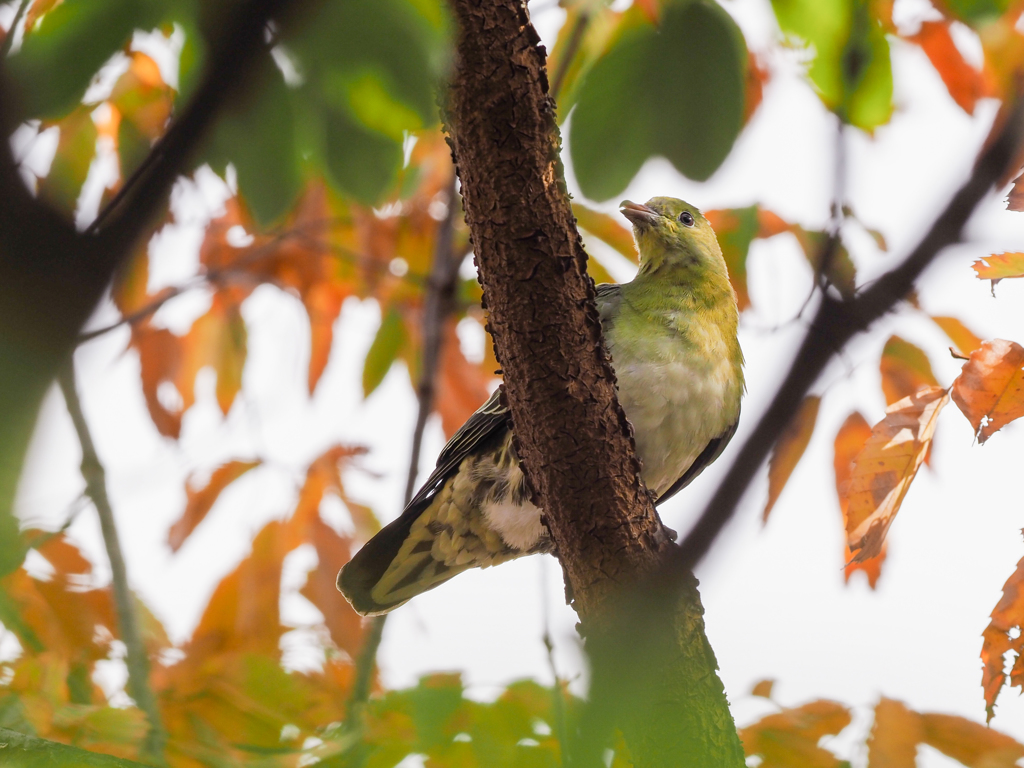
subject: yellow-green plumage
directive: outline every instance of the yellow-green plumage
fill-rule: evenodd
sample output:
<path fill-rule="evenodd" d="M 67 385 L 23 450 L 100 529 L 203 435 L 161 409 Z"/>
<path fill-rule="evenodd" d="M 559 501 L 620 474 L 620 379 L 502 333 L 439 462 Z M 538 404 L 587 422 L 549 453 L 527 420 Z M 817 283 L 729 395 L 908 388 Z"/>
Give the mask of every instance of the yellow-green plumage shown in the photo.
<path fill-rule="evenodd" d="M 621 211 L 633 224 L 641 262 L 639 273 L 629 284 L 597 286 L 597 301 L 603 335 L 618 381 L 620 403 L 633 426 L 645 483 L 661 502 L 682 488 L 719 455 L 736 429 L 743 390 L 742 355 L 737 338 L 738 312 L 724 261 L 712 228 L 696 208 L 674 198 L 654 198 L 642 207 L 626 200 Z M 471 567 L 485 567 L 527 554 L 552 550 L 539 508 L 531 504 L 509 431 L 507 413 L 496 392 L 451 439 L 438 459 L 438 467 L 402 515 L 373 538 L 340 572 L 337 584 L 359 613 L 383 613 Z"/>

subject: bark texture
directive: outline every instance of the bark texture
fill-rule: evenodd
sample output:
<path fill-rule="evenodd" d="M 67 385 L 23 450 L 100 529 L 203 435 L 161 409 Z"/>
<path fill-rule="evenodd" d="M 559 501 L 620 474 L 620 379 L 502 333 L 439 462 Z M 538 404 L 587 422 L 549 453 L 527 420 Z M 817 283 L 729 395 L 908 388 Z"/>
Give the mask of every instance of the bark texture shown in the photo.
<path fill-rule="evenodd" d="M 505 374 L 505 392 L 512 415 L 519 457 L 555 542 L 573 604 L 582 619 L 594 665 L 594 724 L 582 730 L 596 737 L 613 724 L 623 728 L 637 768 L 660 766 L 743 766 L 743 755 L 704 628 L 696 581 L 691 574 L 682 589 L 648 601 L 629 591 L 658 569 L 672 547 L 642 483 L 630 427 L 617 400 L 614 374 L 602 349 L 593 286 L 563 180 L 554 104 L 548 93 L 544 51 L 520 0 L 451 0 L 459 28 L 456 67 L 446 107 L 446 124 L 462 184 L 462 194 L 498 358 Z M 656 627 L 639 639 L 623 620 L 637 610 L 662 611 Z"/>

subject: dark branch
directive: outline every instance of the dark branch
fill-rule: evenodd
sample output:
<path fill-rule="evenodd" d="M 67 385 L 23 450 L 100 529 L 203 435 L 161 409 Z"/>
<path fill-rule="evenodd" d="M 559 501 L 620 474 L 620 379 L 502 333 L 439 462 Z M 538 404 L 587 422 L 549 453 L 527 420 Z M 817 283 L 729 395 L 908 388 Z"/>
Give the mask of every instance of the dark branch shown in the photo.
<path fill-rule="evenodd" d="M 162 762 L 166 737 L 156 699 L 149 684 L 149 660 L 141 634 L 133 596 L 129 587 L 125 563 L 107 490 L 104 468 L 98 456 L 81 406 L 76 387 L 72 360 L 58 374 L 59 383 L 82 449 L 81 471 L 86 483 L 86 493 L 96 508 L 111 569 L 113 591 L 121 638 L 126 647 L 126 663 L 128 671 L 127 691 L 149 720 L 149 728 L 143 752 L 152 760 Z"/>

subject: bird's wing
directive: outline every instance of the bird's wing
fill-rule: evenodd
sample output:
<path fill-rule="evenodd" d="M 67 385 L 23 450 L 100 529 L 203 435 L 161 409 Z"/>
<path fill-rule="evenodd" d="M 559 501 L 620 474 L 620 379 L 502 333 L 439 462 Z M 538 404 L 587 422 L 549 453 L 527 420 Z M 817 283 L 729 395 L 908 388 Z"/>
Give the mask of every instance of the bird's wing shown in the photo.
<path fill-rule="evenodd" d="M 603 283 L 596 286 L 596 302 L 604 333 L 606 334 L 618 311 L 622 300 L 621 295 L 621 285 L 612 283 Z"/>
<path fill-rule="evenodd" d="M 386 612 L 408 600 L 412 595 L 430 588 L 475 564 L 471 562 L 452 568 L 433 561 L 429 556 L 434 535 L 420 518 L 424 513 L 445 502 L 441 492 L 451 478 L 457 474 L 464 460 L 476 453 L 484 452 L 508 437 L 508 410 L 500 401 L 500 389 L 496 391 L 453 436 L 439 455 L 436 468 L 399 517 L 383 528 L 364 545 L 339 572 L 337 585 L 356 610 L 363 615 L 374 615 Z M 375 596 L 375 589 L 396 560 L 400 568 L 413 569 L 409 574 L 403 573 L 409 583 L 399 583 L 392 594 Z M 426 565 L 431 569 L 429 575 L 423 571 Z"/>
<path fill-rule="evenodd" d="M 458 429 L 439 454 L 435 468 L 419 491 L 410 502 L 407 508 L 415 507 L 430 499 L 437 491 L 452 472 L 457 469 L 464 459 L 482 444 L 497 433 L 505 431 L 508 426 L 509 410 L 501 401 L 501 388 L 499 387 L 479 409 Z"/>
<path fill-rule="evenodd" d="M 720 456 L 736 432 L 739 420 L 738 412 L 735 420 L 723 433 L 712 439 L 684 473 L 666 492 L 659 497 L 656 503 L 660 504 L 674 495 L 684 488 L 706 468 Z"/>

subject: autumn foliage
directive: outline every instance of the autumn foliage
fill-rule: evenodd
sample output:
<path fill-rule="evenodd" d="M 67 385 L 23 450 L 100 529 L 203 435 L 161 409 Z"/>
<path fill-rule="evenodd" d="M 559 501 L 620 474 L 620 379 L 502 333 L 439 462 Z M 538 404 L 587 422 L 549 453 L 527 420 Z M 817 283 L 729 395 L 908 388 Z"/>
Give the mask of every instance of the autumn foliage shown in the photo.
<path fill-rule="evenodd" d="M 372 395 L 398 362 L 414 386 L 424 371 L 424 313 L 441 236 L 450 227 L 450 257 L 461 265 L 472 253 L 448 148 L 435 110 L 436 82 L 446 71 L 451 31 L 441 2 L 390 0 L 328 7 L 329 20 L 293 33 L 262 64 L 259 99 L 233 105 L 196 157 L 233 184 L 233 194 L 204 230 L 195 272 L 171 287 L 152 288 L 150 250 L 181 213 L 171 202 L 115 276 L 109 298 L 120 317 L 114 325 L 84 331 L 80 344 L 128 325 L 125 353 L 138 361 L 139 385 L 154 429 L 171 443 L 186 435 L 202 372 L 214 372 L 216 405 L 225 418 L 244 400 L 250 339 L 244 307 L 257 290 L 276 290 L 300 305 L 308 323 L 307 394 L 312 398 L 345 335 L 343 308 L 347 300 L 376 301 L 382 319 L 361 366 L 362 395 Z M 412 754 L 426 755 L 427 766 L 561 766 L 583 703 L 563 683 L 514 682 L 489 704 L 469 699 L 458 674 L 433 674 L 407 690 L 387 690 L 371 675 L 371 701 L 349 706 L 369 628 L 334 588 L 337 571 L 381 525 L 373 510 L 348 493 L 346 475 L 361 468 L 364 446 L 334 444 L 308 462 L 294 505 L 254 533 L 250 552 L 217 584 L 190 639 L 176 646 L 142 600 L 135 601 L 160 723 L 94 681 L 97 665 L 121 661 L 123 640 L 112 588 L 65 530 L 23 529 L 20 541 L 0 544 L 33 553 L 0 580 L 0 631 L 16 638 L 17 651 L 0 659 L 0 726 L 110 755 L 144 760 L 147 732 L 162 731 L 162 756 L 169 766 L 394 765 Z M 693 178 L 707 178 L 758 111 L 773 78 L 772 68 L 718 4 L 638 0 L 633 5 L 562 2 L 567 16 L 547 61 L 560 122 L 575 108 L 569 147 L 579 184 L 595 199 L 617 195 L 648 157 L 659 154 Z M 83 59 L 65 92 L 40 86 L 57 43 L 87 39 L 101 26 L 79 0 L 21 3 L 24 51 L 10 56 L 20 123 L 55 140 L 54 159 L 44 173 L 20 169 L 40 199 L 83 227 L 95 226 L 134 182 L 182 110 L 209 49 L 204 37 L 218 20 L 178 9 L 124 12 L 126 33 L 109 46 L 75 47 Z M 831 513 L 845 540 L 831 545 L 847 580 L 862 570 L 871 588 L 885 575 L 887 552 L 909 544 L 890 532 L 945 420 L 965 416 L 980 446 L 1024 414 L 1024 349 L 1018 341 L 980 338 L 958 316 L 929 316 L 910 295 L 904 309 L 943 332 L 962 368 L 951 381 L 936 374 L 934 351 L 892 334 L 877 359 L 880 388 L 877 412 L 851 413 L 832 436 L 836 495 Z M 836 2 L 842 24 L 817 24 L 809 1 L 771 3 L 785 45 L 807 50 L 806 81 L 843 128 L 870 133 L 887 124 L 894 110 L 890 46 L 899 43 L 923 52 L 957 108 L 973 116 L 987 99 L 1010 103 L 1024 68 L 1020 3 L 934 2 L 934 17 L 909 31 L 893 22 L 892 2 Z M 753 308 L 747 261 L 757 241 L 790 242 L 818 291 L 850 300 L 863 288 L 853 229 L 877 256 L 889 245 L 837 199 L 828 226 L 804 227 L 745 197 L 706 214 L 719 238 L 741 312 Z M 967 766 L 1013 766 L 1024 756 L 1024 745 L 968 719 L 913 710 L 884 696 L 877 703 L 866 748 L 869 768 L 910 768 L 924 744 Z M 439 332 L 441 343 L 431 410 L 450 437 L 500 382 L 478 283 L 461 270 Z M 739 730 L 745 749 L 764 768 L 841 766 L 828 742 L 852 723 L 850 707 L 830 700 L 778 706 L 767 680 L 752 692 L 777 710 Z M 982 637 L 980 683 L 989 720 L 1004 687 L 1024 688 L 1024 558 L 1007 580 Z M 668 62 L 696 77 L 711 68 L 663 40 L 695 29 L 729 42 L 721 61 L 723 97 L 712 104 L 625 98 Z M 232 455 L 191 473 L 179 517 L 164 534 L 171 553 L 199 535 L 226 495 L 270 467 L 265 455 Z M 317 669 L 289 670 L 282 653 L 281 580 L 286 558 L 303 546 L 316 554 L 300 592 L 316 609 Z M 829 392 L 814 390 L 772 449 L 763 519 L 767 526 L 815 435 Z M 576 199 L 572 208 L 587 248 L 637 261 L 631 231 L 597 205 Z M 1024 276 L 1024 253 L 1007 252 L 977 257 L 972 269 L 992 286 Z M 209 304 L 182 332 L 162 322 L 160 310 L 199 292 Z M 131 41 L 139 28 L 180 53 L 177 77 Z M 658 126 L 697 110 L 709 122 L 684 143 Z M 966 59 L 956 40 L 957 30 L 974 33 L 984 58 L 979 68 Z M 485 339 L 482 357 L 470 354 L 460 337 L 467 326 Z M 1008 209 L 1024 212 L 1024 175 L 1009 188 Z M 345 509 L 340 528 L 320 513 L 326 498 Z M 608 266 L 592 257 L 587 268 L 595 282 L 612 282 Z M 611 765 L 628 766 L 628 749 L 619 743 Z M 90 87 L 99 69 L 108 64 L 106 88 Z M 349 37 L 334 46 L 327 31 L 342 28 Z M 251 124 L 268 130 L 247 143 Z M 288 56 L 307 66 L 286 73 Z"/>

